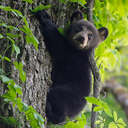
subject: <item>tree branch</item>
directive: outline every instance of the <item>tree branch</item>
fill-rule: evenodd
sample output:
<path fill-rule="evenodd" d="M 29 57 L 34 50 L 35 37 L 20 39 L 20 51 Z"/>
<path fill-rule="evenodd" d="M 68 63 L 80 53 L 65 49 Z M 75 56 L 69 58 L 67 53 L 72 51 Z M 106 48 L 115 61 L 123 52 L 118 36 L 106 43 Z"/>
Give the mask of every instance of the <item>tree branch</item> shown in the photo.
<path fill-rule="evenodd" d="M 126 116 L 128 120 L 128 89 L 122 85 L 118 83 L 112 78 L 112 79 L 106 81 L 104 85 L 102 90 L 106 90 L 110 92 L 114 95 L 115 98 L 122 107 L 126 115 Z"/>
<path fill-rule="evenodd" d="M 99 84 L 100 86 L 100 76 L 99 71 L 96 65 L 96 62 L 94 58 L 94 50 L 90 53 L 89 58 L 90 65 L 94 79 L 93 94 L 93 96 L 97 98 L 98 97 L 100 93 L 100 89 Z M 92 24 L 93 22 L 93 12 L 94 0 L 87 0 L 87 18 Z M 91 123 L 91 128 L 95 128 L 96 127 L 95 124 L 96 117 L 97 113 L 93 111 L 95 106 L 94 104 L 92 107 Z"/>
<path fill-rule="evenodd" d="M 87 17 L 88 21 L 89 21 L 93 23 L 93 12 L 94 0 L 87 0 Z"/>

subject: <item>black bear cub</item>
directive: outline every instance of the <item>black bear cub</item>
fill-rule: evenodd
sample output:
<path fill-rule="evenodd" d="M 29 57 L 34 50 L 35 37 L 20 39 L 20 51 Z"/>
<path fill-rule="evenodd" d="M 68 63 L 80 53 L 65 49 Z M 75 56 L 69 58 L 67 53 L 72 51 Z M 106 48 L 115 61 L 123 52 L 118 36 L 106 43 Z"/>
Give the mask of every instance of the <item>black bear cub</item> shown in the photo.
<path fill-rule="evenodd" d="M 108 35 L 108 30 L 104 27 L 97 30 L 94 25 L 89 22 L 84 20 L 81 12 L 77 11 L 73 13 L 71 19 L 71 23 L 64 36 L 59 33 L 56 26 L 52 21 L 46 11 L 40 11 L 35 14 L 40 24 L 40 29 L 43 35 L 46 46 L 50 54 L 52 59 L 52 63 L 53 67 L 51 76 L 52 78 L 53 83 L 47 94 L 46 107 L 46 115 L 48 122 L 55 123 L 53 124 L 58 124 L 62 123 L 68 118 L 72 119 L 72 118 L 80 113 L 80 112 L 84 107 L 86 103 L 85 97 L 89 95 L 90 90 L 91 78 L 91 70 L 90 68 L 88 54 L 101 42 L 105 40 Z"/>

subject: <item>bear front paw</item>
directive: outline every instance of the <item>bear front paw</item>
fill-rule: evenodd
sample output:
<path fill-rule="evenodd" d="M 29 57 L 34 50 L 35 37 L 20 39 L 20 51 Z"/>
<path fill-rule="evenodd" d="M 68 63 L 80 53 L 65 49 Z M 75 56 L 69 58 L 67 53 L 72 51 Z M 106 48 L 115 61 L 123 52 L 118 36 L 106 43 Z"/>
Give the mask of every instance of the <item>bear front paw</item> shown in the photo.
<path fill-rule="evenodd" d="M 50 16 L 48 14 L 45 10 L 40 11 L 36 12 L 35 17 L 36 15 L 37 19 L 42 20 L 49 19 L 50 21 Z"/>

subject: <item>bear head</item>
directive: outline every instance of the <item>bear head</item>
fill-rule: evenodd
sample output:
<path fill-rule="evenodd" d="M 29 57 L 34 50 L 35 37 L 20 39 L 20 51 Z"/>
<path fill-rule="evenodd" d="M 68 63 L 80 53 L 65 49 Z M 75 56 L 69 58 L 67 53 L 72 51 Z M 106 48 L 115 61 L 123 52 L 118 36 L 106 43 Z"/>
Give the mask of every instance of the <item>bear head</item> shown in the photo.
<path fill-rule="evenodd" d="M 101 42 L 105 40 L 108 35 L 108 29 L 104 27 L 100 28 L 101 29 L 96 29 L 96 28 L 91 22 L 87 21 L 84 20 L 83 17 L 82 13 L 80 11 L 76 11 L 76 13 L 75 11 L 71 17 L 71 23 L 66 32 L 66 36 L 70 41 L 74 47 L 80 50 L 86 50 L 94 48 Z"/>

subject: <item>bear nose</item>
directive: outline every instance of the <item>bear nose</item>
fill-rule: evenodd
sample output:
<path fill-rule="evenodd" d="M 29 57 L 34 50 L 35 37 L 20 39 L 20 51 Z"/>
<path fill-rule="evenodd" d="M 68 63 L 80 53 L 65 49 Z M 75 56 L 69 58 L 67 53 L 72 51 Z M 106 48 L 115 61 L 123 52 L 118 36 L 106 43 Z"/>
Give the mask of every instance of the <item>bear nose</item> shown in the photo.
<path fill-rule="evenodd" d="M 81 43 L 83 43 L 85 39 L 83 39 L 85 38 L 81 36 L 75 39 Z"/>

